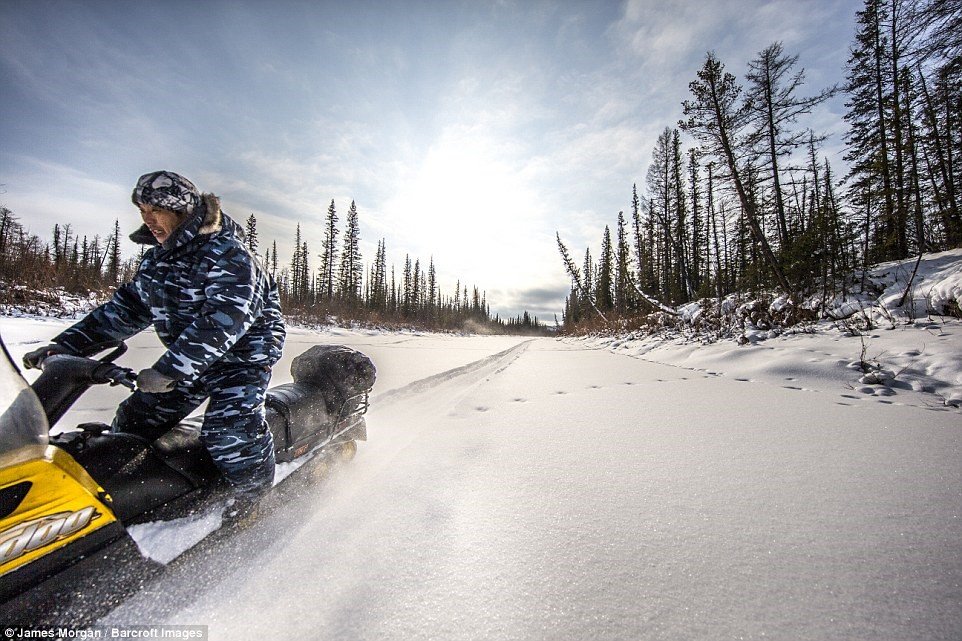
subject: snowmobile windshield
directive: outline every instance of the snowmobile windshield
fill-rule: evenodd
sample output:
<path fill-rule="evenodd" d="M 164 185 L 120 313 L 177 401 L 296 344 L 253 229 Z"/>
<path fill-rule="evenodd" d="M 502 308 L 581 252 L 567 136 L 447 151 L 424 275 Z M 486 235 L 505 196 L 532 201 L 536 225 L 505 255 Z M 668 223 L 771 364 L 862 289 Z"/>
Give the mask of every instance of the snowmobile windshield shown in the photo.
<path fill-rule="evenodd" d="M 38 399 L 15 365 L 0 337 L 0 415 L 0 458 L 4 458 L 11 453 L 33 446 L 45 447 L 48 442 L 48 427 L 45 415 Z"/>

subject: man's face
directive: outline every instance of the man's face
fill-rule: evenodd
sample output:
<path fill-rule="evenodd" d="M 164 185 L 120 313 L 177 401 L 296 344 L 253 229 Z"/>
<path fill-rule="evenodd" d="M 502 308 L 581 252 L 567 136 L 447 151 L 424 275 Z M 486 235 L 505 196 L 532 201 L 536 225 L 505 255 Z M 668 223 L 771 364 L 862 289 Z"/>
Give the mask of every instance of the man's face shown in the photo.
<path fill-rule="evenodd" d="M 138 205 L 144 222 L 150 230 L 155 238 L 159 243 L 163 243 L 177 227 L 181 223 L 181 218 L 177 213 L 167 210 L 153 207 L 149 205 Z"/>

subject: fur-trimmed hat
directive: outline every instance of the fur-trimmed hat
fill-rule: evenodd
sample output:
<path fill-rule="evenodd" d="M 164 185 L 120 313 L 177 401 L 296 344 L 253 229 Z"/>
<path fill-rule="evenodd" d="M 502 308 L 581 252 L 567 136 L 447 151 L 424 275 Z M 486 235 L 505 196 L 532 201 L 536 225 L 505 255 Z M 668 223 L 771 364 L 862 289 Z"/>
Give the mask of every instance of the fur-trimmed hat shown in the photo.
<path fill-rule="evenodd" d="M 185 215 L 190 215 L 201 202 L 201 194 L 193 183 L 179 174 L 168 171 L 156 171 L 144 175 L 139 178 L 132 194 L 132 202 L 136 205 L 147 205 Z"/>

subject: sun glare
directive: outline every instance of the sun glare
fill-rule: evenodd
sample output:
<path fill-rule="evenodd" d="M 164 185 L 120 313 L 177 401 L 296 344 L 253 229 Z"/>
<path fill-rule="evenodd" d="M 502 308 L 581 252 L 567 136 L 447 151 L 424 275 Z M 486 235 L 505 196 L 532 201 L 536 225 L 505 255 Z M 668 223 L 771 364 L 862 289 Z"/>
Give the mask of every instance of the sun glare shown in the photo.
<path fill-rule="evenodd" d="M 431 254 L 447 273 L 464 274 L 465 278 L 496 278 L 498 272 L 509 272 L 511 267 L 506 260 L 525 243 L 524 238 L 532 232 L 535 201 L 533 190 L 507 158 L 499 157 L 498 146 L 488 139 L 446 136 L 431 149 L 409 183 L 405 184 L 386 209 L 396 224 L 394 233 L 424 261 Z"/>

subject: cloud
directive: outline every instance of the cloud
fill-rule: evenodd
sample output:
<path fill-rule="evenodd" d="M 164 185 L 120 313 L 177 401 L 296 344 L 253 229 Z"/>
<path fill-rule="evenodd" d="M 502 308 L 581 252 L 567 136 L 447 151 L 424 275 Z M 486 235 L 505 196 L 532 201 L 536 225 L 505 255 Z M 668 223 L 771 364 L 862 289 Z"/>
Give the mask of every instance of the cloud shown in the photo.
<path fill-rule="evenodd" d="M 517 317 L 525 311 L 534 316 L 538 317 L 541 322 L 552 323 L 555 313 L 560 320 L 565 298 L 570 294 L 570 284 L 565 281 L 555 285 L 524 288 L 494 289 L 487 292 L 488 301 L 493 313 L 498 313 L 504 319 Z"/>
<path fill-rule="evenodd" d="M 99 236 L 103 238 L 113 233 L 115 220 L 119 220 L 122 234 L 128 233 L 140 224 L 140 219 L 130 202 L 130 191 L 133 185 L 125 185 L 90 176 L 87 172 L 63 165 L 26 157 L 18 157 L 16 161 L 19 171 L 3 173 L 4 193 L 0 193 L 0 202 L 11 210 L 27 231 L 45 240 L 51 239 L 53 226 L 69 224 L 78 238 Z M 127 252 L 132 254 L 133 248 L 124 237 Z"/>

